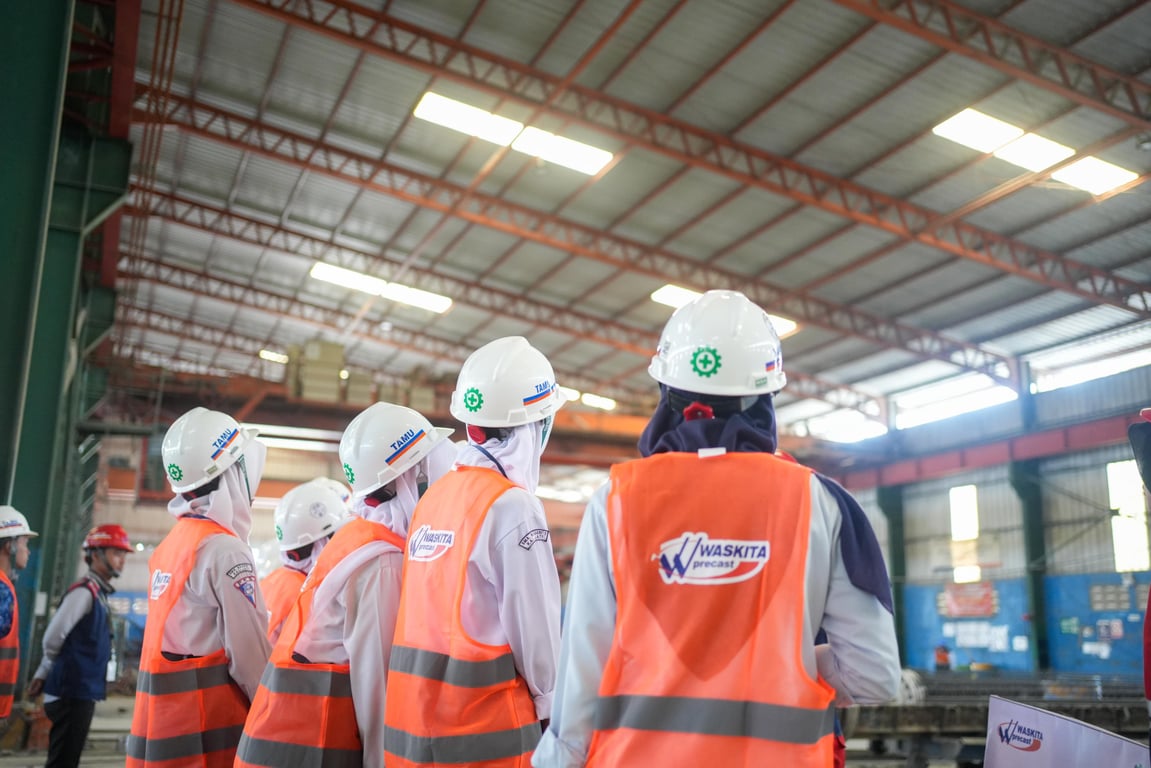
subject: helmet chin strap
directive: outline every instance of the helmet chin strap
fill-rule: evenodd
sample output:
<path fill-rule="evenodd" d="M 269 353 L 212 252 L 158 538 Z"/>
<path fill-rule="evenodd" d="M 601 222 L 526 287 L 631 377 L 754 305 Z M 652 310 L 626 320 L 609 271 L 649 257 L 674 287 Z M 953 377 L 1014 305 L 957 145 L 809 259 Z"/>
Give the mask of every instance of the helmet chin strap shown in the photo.
<path fill-rule="evenodd" d="M 109 578 L 117 578 L 121 575 L 121 571 L 113 567 L 107 557 L 107 550 L 103 548 L 98 550 L 99 558 L 103 563 L 109 575 Z"/>

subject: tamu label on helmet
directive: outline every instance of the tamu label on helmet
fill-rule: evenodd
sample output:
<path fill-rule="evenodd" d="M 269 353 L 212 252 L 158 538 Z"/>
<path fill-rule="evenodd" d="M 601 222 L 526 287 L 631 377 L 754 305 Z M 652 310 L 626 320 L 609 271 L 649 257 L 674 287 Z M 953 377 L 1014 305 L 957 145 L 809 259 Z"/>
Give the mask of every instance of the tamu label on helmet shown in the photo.
<path fill-rule="evenodd" d="M 735 583 L 749 579 L 759 573 L 770 558 L 770 541 L 727 539 L 713 539 L 705 532 L 686 532 L 679 537 L 663 542 L 658 553 L 652 559 L 657 560 L 661 577 L 666 584 L 714 585 Z"/>
<path fill-rule="evenodd" d="M 544 400 L 553 393 L 556 387 L 555 383 L 544 382 L 535 385 L 535 391 L 531 394 L 522 398 L 523 405 L 530 405 Z"/>
<path fill-rule="evenodd" d="M 411 449 L 426 437 L 425 430 L 408 429 L 399 440 L 392 442 L 390 445 L 392 452 L 384 461 L 389 465 L 393 464 L 401 458 Z"/>
<path fill-rule="evenodd" d="M 212 443 L 213 452 L 209 458 L 216 460 L 235 440 L 239 433 L 238 429 L 228 429 L 223 432 Z"/>
<path fill-rule="evenodd" d="M 421 526 L 410 535 L 408 546 L 409 560 L 422 561 L 432 561 L 444 555 L 454 544 L 454 532 L 449 530 L 436 530 L 425 524 Z"/>
<path fill-rule="evenodd" d="M 172 574 L 160 571 L 159 568 L 152 573 L 150 595 L 150 599 L 157 600 L 166 590 L 171 582 Z"/>

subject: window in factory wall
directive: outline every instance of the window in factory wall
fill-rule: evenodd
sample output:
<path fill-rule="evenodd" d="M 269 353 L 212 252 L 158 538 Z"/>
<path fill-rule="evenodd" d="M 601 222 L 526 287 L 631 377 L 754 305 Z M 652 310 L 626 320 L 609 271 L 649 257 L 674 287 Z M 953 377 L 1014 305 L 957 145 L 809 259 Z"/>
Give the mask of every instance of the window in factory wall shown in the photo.
<path fill-rule="evenodd" d="M 979 521 L 977 489 L 975 485 L 965 485 L 951 488 L 949 492 L 951 536 L 951 555 L 953 571 L 953 581 L 957 583 L 966 583 L 979 582 L 982 578 L 982 572 L 978 558 Z"/>
<path fill-rule="evenodd" d="M 1111 522 L 1116 572 L 1141 571 L 1151 567 L 1151 555 L 1148 538 L 1146 497 L 1135 460 L 1108 463 L 1107 474 L 1109 494 L 1109 505 L 1113 512 Z"/>

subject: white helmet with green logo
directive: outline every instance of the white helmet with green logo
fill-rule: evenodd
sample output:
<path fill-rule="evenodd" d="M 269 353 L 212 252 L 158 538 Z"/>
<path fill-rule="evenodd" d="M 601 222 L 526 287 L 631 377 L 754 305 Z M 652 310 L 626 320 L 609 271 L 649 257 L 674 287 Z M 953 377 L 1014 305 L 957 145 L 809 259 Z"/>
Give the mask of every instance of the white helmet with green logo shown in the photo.
<path fill-rule="evenodd" d="M 672 388 L 686 392 L 726 396 L 760 395 L 779 391 L 786 383 L 782 362 L 781 342 L 768 314 L 739 291 L 712 290 L 676 310 L 663 329 L 656 354 L 652 358 L 648 371 L 655 380 Z"/>
<path fill-rule="evenodd" d="M 174 422 L 165 435 L 162 446 L 162 453 L 165 473 L 175 494 L 190 491 L 218 477 L 242 455 L 249 442 L 256 437 L 258 430 L 251 428 L 242 428 L 230 415 L 198 406 L 187 412 Z"/>
<path fill-rule="evenodd" d="M 347 508 L 339 493 L 321 478 L 296 486 L 282 498 L 274 513 L 275 533 L 280 551 L 288 551 L 308 545 L 333 534 L 347 519 Z"/>
<path fill-rule="evenodd" d="M 351 485 L 354 498 L 359 499 L 391 482 L 429 454 L 438 442 L 451 434 L 453 430 L 433 427 L 425 417 L 413 409 L 389 403 L 377 402 L 356 416 L 343 433 L 339 448 L 339 454 L 347 480 Z"/>
<path fill-rule="evenodd" d="M 564 396 L 558 387 L 552 366 L 545 356 L 521 336 L 510 336 L 494 340 L 474 351 L 464 363 L 451 398 L 450 411 L 453 417 L 466 424 L 484 427 L 512 427 L 539 421 L 555 414 L 564 402 Z"/>

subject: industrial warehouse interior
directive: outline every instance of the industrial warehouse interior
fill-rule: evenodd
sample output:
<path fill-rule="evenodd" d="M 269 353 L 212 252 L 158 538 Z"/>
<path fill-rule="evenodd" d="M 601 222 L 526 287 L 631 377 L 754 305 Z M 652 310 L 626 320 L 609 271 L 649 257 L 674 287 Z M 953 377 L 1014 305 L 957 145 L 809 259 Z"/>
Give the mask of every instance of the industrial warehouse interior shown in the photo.
<path fill-rule="evenodd" d="M 408 406 L 465 441 L 464 426 L 450 411 L 458 374 L 471 353 L 497 337 L 523 336 L 548 358 L 567 403 L 555 415 L 535 494 L 542 501 L 565 599 L 582 518 L 613 466 L 641 457 L 636 445 L 661 399 L 648 368 L 672 312 L 713 289 L 740 291 L 772 316 L 787 384 L 773 399 L 779 449 L 849 491 L 867 514 L 890 578 L 903 679 L 895 700 L 837 710 L 849 766 L 983 766 L 994 697 L 1023 703 L 1147 744 L 1143 628 L 1151 581 L 1147 491 L 1132 447 L 1151 401 L 1151 21 L 1149 0 L 39 0 L 0 4 L 7 141 L 0 151 L 7 250 L 1 317 L 0 500 L 21 511 L 38 535 L 16 584 L 20 656 L 15 707 L 0 741 L 0 766 L 44 766 L 50 725 L 38 698 L 26 696 L 48 623 L 68 588 L 87 571 L 81 547 L 93 525 L 123 525 L 133 548 L 107 602 L 114 634 L 106 700 L 98 704 L 81 765 L 124 766 L 149 603 L 150 557 L 175 523 L 161 442 L 175 420 L 198 405 L 230 414 L 268 446 L 249 542 L 261 578 L 281 564 L 272 515 L 286 493 L 315 477 L 346 479 L 338 448 L 349 422 L 376 401 Z"/>

